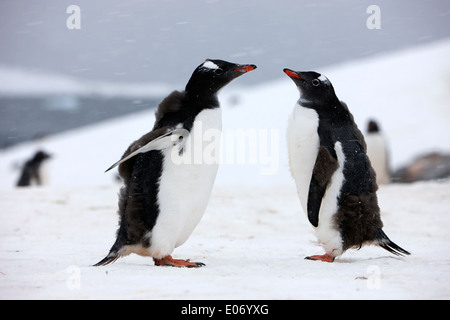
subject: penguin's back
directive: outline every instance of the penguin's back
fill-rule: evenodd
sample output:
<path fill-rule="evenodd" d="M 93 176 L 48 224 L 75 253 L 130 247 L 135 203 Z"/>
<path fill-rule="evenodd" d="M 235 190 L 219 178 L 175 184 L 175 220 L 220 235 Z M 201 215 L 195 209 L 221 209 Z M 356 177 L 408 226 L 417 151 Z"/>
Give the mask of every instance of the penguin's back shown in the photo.
<path fill-rule="evenodd" d="M 119 232 L 123 232 L 124 245 L 141 245 L 145 247 L 149 246 L 148 240 L 146 235 L 155 225 L 160 210 L 158 202 L 158 193 L 164 158 L 163 153 L 158 150 L 155 150 L 139 154 L 133 159 L 133 167 L 127 185 L 120 190 L 119 211 L 122 220 Z"/>
<path fill-rule="evenodd" d="M 335 227 L 339 229 L 342 239 L 342 248 L 344 251 L 350 248 L 358 248 L 367 243 L 374 242 L 377 233 L 383 226 L 381 219 L 376 192 L 378 188 L 374 171 L 366 152 L 366 142 L 361 132 L 356 125 L 350 113 L 349 123 L 344 129 L 346 133 L 338 133 L 346 138 L 337 143 L 341 146 L 341 150 L 338 154 L 339 166 L 342 170 L 335 173 L 342 177 L 342 184 L 336 198 L 338 211 L 333 215 L 333 222 Z"/>

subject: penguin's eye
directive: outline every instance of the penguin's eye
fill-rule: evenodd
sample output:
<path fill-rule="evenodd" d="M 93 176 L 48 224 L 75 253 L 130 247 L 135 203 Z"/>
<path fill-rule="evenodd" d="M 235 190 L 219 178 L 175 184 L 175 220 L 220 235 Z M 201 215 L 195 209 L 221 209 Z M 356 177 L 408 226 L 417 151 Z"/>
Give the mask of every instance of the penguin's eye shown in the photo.
<path fill-rule="evenodd" d="M 214 72 L 215 74 L 219 75 L 223 74 L 223 69 L 219 68 L 215 69 Z"/>
<path fill-rule="evenodd" d="M 312 82 L 313 85 L 315 86 L 319 86 L 321 82 L 319 82 L 321 81 L 317 79 L 313 79 Z"/>

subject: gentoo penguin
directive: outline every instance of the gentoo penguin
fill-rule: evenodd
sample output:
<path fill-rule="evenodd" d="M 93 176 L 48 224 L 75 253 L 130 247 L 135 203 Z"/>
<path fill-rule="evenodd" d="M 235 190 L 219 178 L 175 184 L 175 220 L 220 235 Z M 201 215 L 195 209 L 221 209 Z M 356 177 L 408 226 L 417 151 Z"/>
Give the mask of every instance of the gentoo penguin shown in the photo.
<path fill-rule="evenodd" d="M 370 120 L 368 123 L 365 139 L 367 146 L 367 154 L 371 162 L 372 166 L 375 171 L 377 179 L 377 183 L 380 185 L 385 184 L 389 184 L 391 179 L 390 176 L 389 162 L 389 158 L 387 144 L 385 137 L 381 133 L 380 128 L 378 124 L 375 120 Z"/>
<path fill-rule="evenodd" d="M 215 179 L 219 162 L 201 158 L 205 154 L 218 153 L 220 148 L 221 112 L 217 95 L 219 90 L 236 78 L 249 71 L 256 69 L 256 65 L 241 65 L 219 60 L 208 60 L 196 68 L 186 86 L 184 92 L 174 91 L 160 103 L 156 111 L 154 129 L 131 144 L 119 161 L 106 171 L 119 164 L 119 173 L 124 183 L 119 195 L 119 207 L 120 225 L 117 232 L 117 237 L 108 255 L 94 266 L 106 265 L 131 253 L 152 257 L 156 266 L 199 267 L 205 264 L 187 260 L 173 259 L 171 255 L 174 249 L 186 241 L 200 220 L 206 208 Z M 211 149 L 212 143 L 216 143 L 214 151 L 205 149 Z M 215 136 L 218 141 L 209 141 Z"/>
<path fill-rule="evenodd" d="M 43 176 L 41 171 L 43 163 L 51 157 L 50 155 L 43 151 L 37 151 L 32 158 L 25 163 L 22 169 L 20 177 L 16 185 L 19 187 L 29 186 L 34 184 L 37 185 L 43 185 Z"/>
<path fill-rule="evenodd" d="M 374 171 L 366 154 L 366 143 L 345 103 L 339 101 L 331 83 L 325 76 L 315 72 L 300 72 L 284 69 L 285 73 L 293 80 L 300 92 L 300 97 L 289 120 L 287 135 L 290 167 L 295 182 L 302 207 L 315 230 L 319 242 L 325 250 L 326 254 L 307 257 L 307 259 L 331 262 L 350 248 L 359 248 L 367 244 L 375 244 L 397 255 L 410 254 L 391 241 L 382 230 L 383 224 L 381 220 L 376 192 L 377 188 Z"/>

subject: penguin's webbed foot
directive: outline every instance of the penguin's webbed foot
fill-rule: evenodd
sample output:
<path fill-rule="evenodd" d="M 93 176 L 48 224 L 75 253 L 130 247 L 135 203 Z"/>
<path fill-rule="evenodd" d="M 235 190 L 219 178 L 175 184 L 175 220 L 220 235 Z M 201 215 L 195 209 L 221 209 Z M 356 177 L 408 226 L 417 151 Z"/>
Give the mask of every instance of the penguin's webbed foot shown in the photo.
<path fill-rule="evenodd" d="M 195 268 L 205 266 L 205 264 L 200 262 L 191 262 L 188 260 L 177 259 L 173 259 L 172 256 L 169 255 L 160 259 L 153 258 L 154 262 L 156 266 L 163 266 L 182 267 Z"/>
<path fill-rule="evenodd" d="M 315 255 L 306 257 L 305 259 L 310 260 L 317 260 L 326 262 L 330 262 L 330 263 L 334 261 L 335 257 L 331 255 L 327 254 L 322 254 L 324 255 Z"/>

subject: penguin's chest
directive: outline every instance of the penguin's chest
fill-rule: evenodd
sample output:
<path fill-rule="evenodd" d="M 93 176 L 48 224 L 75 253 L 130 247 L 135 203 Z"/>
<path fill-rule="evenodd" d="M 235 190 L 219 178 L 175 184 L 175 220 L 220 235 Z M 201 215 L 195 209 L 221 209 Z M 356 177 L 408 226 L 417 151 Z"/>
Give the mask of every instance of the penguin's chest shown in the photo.
<path fill-rule="evenodd" d="M 174 248 L 185 242 L 202 217 L 208 202 L 218 169 L 221 133 L 221 110 L 217 108 L 204 110 L 196 117 L 189 135 L 181 146 L 183 151 L 180 153 L 180 145 L 164 150 L 163 168 L 159 184 L 158 198 L 159 214 L 155 226 L 152 231 L 152 246 L 161 247 L 168 246 Z"/>
<path fill-rule="evenodd" d="M 318 134 L 319 118 L 316 111 L 296 105 L 289 119 L 287 133 L 287 140 L 289 157 L 289 161 L 291 173 L 296 183 L 298 193 L 302 207 L 305 213 L 307 212 L 307 202 L 310 183 L 320 144 L 320 139 Z"/>

